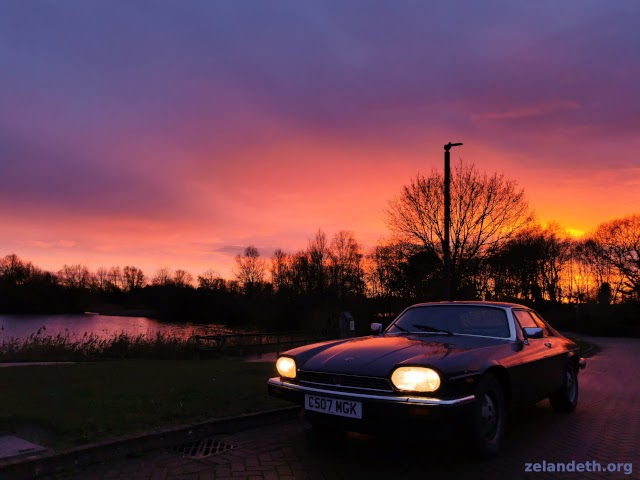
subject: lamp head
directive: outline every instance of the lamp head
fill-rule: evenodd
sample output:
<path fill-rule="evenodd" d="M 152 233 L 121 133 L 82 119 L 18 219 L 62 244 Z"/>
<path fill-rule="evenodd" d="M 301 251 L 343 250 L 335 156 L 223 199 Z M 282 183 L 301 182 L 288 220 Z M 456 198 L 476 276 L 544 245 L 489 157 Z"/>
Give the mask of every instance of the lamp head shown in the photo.
<path fill-rule="evenodd" d="M 444 147 L 445 151 L 449 151 L 451 147 L 460 146 L 464 144 L 462 143 L 453 143 L 449 142 L 448 144 L 444 145 Z"/>

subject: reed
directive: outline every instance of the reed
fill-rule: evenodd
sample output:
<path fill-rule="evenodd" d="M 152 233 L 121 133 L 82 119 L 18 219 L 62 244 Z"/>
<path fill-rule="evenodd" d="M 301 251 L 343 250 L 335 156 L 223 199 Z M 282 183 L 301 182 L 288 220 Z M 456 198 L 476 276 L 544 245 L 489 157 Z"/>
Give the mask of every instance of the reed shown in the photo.
<path fill-rule="evenodd" d="M 197 354 L 196 342 L 191 338 L 184 338 L 180 336 L 158 332 L 152 335 L 139 334 L 133 335 L 124 332 L 105 338 L 92 333 L 86 333 L 80 338 L 67 332 L 49 336 L 43 328 L 23 339 L 11 338 L 0 343 L 0 362 L 64 361 L 92 361 L 104 359 L 184 359 L 195 358 Z"/>

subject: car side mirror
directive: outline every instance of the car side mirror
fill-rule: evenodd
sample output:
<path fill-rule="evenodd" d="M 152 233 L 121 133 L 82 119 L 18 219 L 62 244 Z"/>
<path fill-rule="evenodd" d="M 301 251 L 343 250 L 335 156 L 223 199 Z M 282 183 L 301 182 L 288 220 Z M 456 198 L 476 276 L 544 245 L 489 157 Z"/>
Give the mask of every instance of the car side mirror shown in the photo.
<path fill-rule="evenodd" d="M 543 329 L 539 327 L 524 327 L 523 330 L 525 340 L 530 338 L 532 339 L 536 339 L 543 338 Z"/>
<path fill-rule="evenodd" d="M 372 323 L 371 326 L 371 335 L 380 335 L 382 332 L 382 324 L 380 323 Z"/>

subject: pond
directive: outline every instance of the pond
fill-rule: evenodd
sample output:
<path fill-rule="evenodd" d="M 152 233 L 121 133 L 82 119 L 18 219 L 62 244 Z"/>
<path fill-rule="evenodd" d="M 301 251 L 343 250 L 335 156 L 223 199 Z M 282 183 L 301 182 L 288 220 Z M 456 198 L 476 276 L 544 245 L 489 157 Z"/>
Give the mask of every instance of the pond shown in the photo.
<path fill-rule="evenodd" d="M 209 325 L 168 323 L 144 317 L 112 316 L 96 314 L 62 314 L 60 315 L 0 315 L 0 343 L 12 338 L 25 339 L 32 335 L 55 336 L 59 334 L 79 339 L 84 336 L 93 334 L 101 338 L 110 338 L 123 332 L 131 336 L 143 335 L 148 336 L 154 336 L 159 333 L 186 338 L 196 334 L 207 334 L 234 333 L 234 331 L 222 325 L 214 324 Z"/>

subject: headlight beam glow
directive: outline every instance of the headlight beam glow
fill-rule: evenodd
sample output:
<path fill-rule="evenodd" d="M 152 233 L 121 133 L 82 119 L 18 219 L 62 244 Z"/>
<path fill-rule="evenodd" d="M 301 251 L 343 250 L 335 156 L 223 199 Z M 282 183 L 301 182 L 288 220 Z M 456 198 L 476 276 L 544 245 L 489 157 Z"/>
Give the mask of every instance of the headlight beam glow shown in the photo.
<path fill-rule="evenodd" d="M 432 392 L 438 389 L 440 385 L 440 378 L 437 372 L 432 369 L 424 367 L 398 367 L 393 373 L 391 377 L 391 381 L 396 388 L 401 391 L 424 392 Z"/>
<path fill-rule="evenodd" d="M 296 365 L 295 360 L 289 357 L 279 357 L 276 363 L 276 368 L 281 377 L 290 378 L 292 379 L 296 377 L 296 373 L 297 369 Z"/>

